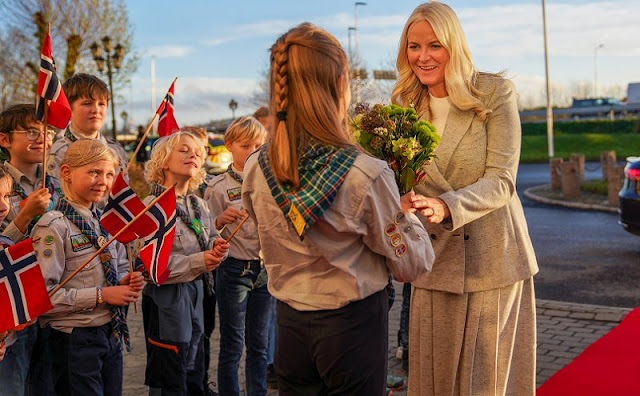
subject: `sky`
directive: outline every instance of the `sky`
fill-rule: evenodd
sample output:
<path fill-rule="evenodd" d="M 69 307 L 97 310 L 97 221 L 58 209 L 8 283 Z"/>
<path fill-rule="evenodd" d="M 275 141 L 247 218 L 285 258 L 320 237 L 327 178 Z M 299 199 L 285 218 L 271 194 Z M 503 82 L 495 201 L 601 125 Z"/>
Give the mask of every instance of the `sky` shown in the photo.
<path fill-rule="evenodd" d="M 419 2 L 403 0 L 387 1 L 369 0 L 366 5 L 355 6 L 355 2 L 342 0 L 233 0 L 186 0 L 182 2 L 163 0 L 125 0 L 133 30 L 134 46 L 140 57 L 139 67 L 129 87 L 117 93 L 121 98 L 117 111 L 128 110 L 135 124 L 147 122 L 152 117 L 151 61 L 155 63 L 155 102 L 157 107 L 174 77 L 178 77 L 175 88 L 175 114 L 179 125 L 200 124 L 213 120 L 232 117 L 228 104 L 232 98 L 239 103 L 235 116 L 253 113 L 257 106 L 252 100 L 268 68 L 269 48 L 281 34 L 301 22 L 309 21 L 333 34 L 348 52 L 348 28 L 355 26 L 356 7 L 358 16 L 358 49 L 365 69 L 394 69 L 399 38 L 407 18 Z M 640 0 L 546 0 L 546 6 L 550 81 L 559 92 L 582 83 L 592 87 L 596 78 L 601 95 L 606 91 L 616 90 L 625 94 L 627 83 L 640 81 Z M 513 79 L 524 102 L 543 105 L 545 84 L 542 2 L 529 0 L 454 0 L 447 2 L 458 15 L 466 35 L 475 64 L 482 71 L 496 72 L 505 71 L 507 77 Z M 355 52 L 355 34 L 351 33 L 352 48 Z"/>

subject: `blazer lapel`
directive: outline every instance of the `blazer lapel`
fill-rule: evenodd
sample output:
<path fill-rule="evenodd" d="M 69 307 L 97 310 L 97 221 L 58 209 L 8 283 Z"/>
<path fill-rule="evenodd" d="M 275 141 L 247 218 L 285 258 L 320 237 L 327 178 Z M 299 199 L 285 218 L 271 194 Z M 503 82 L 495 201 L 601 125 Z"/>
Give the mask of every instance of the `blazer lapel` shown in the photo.
<path fill-rule="evenodd" d="M 451 157 L 463 136 L 468 132 L 472 121 L 475 115 L 475 111 L 465 111 L 458 109 L 455 105 L 451 104 L 444 130 L 441 133 L 441 142 L 435 151 L 436 157 L 433 163 L 427 165 L 426 170 L 427 175 L 430 179 L 441 187 L 445 191 L 449 191 L 453 189 L 444 176 L 448 166 Z"/>

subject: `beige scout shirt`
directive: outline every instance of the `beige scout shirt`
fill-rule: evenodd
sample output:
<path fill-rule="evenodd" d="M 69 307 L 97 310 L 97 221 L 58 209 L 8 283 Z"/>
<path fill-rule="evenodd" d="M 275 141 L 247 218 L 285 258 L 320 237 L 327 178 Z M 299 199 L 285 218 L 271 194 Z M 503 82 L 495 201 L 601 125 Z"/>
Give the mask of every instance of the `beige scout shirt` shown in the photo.
<path fill-rule="evenodd" d="M 295 309 L 305 311 L 331 309 L 337 309 L 351 302 L 363 299 L 383 289 L 388 284 L 388 269 L 400 280 L 408 282 L 429 271 L 434 260 L 434 255 L 427 233 L 415 215 L 402 213 L 400 205 L 398 190 L 392 173 L 385 162 L 361 153 L 356 159 L 333 203 L 316 224 L 308 230 L 302 242 L 289 224 L 272 196 L 268 185 L 257 161 L 257 155 L 250 156 L 245 167 L 242 197 L 243 205 L 257 224 L 265 265 L 269 276 L 268 287 L 272 295 Z"/>
<path fill-rule="evenodd" d="M 96 250 L 83 233 L 60 212 L 55 210 L 45 213 L 35 226 L 32 233 L 37 258 L 42 270 L 46 286 L 50 290 L 59 284 L 88 259 Z M 108 304 L 97 305 L 97 286 L 107 287 L 103 266 L 98 255 L 62 288 L 51 297 L 53 308 L 40 318 L 40 323 L 43 327 L 48 324 L 54 329 L 69 333 L 76 327 L 93 327 L 102 325 L 112 320 Z M 115 240 L 106 249 L 112 256 L 111 264 L 117 269 L 118 279 L 122 279 L 130 270 L 124 246 Z M 95 213 L 84 207 L 72 204 L 81 216 L 89 222 L 93 229 L 100 235 L 99 219 Z"/>
<path fill-rule="evenodd" d="M 194 280 L 207 271 L 207 268 L 204 261 L 204 253 L 201 248 L 194 232 L 176 215 L 176 229 L 172 248 L 169 260 L 168 268 L 171 272 L 168 278 L 163 284 L 172 284 L 189 282 Z M 208 242 L 208 250 L 213 248 L 215 239 L 219 237 L 219 233 L 214 227 L 210 212 L 205 202 L 201 199 L 197 197 L 202 216 L 201 221 L 206 238 Z M 177 196 L 177 204 L 187 211 L 190 217 L 195 219 L 195 210 L 187 197 L 183 197 Z M 147 206 L 155 197 L 149 194 L 144 201 Z M 146 294 L 152 294 L 147 293 L 148 289 L 144 289 Z"/>
<path fill-rule="evenodd" d="M 63 129 L 56 137 L 56 139 L 49 151 L 47 162 L 47 172 L 59 179 L 59 169 L 65 153 L 68 147 L 72 142 L 64 136 L 65 131 Z M 116 173 L 123 171 L 126 175 L 126 171 L 129 159 L 127 154 L 121 145 L 116 142 L 107 139 L 100 133 L 98 133 L 97 140 L 98 140 L 112 149 L 117 155 L 121 165 L 116 169 Z M 83 137 L 73 131 L 69 125 L 69 130 L 76 139 L 82 139 Z"/>
<path fill-rule="evenodd" d="M 226 208 L 231 206 L 242 210 L 241 192 L 242 184 L 233 178 L 229 173 L 226 172 L 217 176 L 211 180 L 205 192 L 204 199 L 208 204 L 212 214 L 214 221 L 216 216 L 220 215 Z M 255 260 L 260 258 L 260 246 L 257 229 L 253 220 L 249 219 L 242 226 L 231 241 L 229 252 L 229 256 L 241 260 Z M 242 220 L 241 219 L 227 225 L 222 232 L 222 236 L 226 239 L 235 230 Z M 234 171 L 242 177 L 242 172 L 237 171 L 234 167 Z"/>
<path fill-rule="evenodd" d="M 9 237 L 15 244 L 29 237 L 23 233 L 16 226 L 13 221 L 21 210 L 20 205 L 22 198 L 19 194 L 15 194 L 9 197 L 10 205 L 9 212 L 6 217 L 2 222 L 2 235 Z M 3 164 L 7 171 L 12 177 L 15 184 L 16 180 L 24 190 L 27 195 L 31 194 L 34 190 L 40 186 L 42 179 L 42 166 L 38 164 L 38 169 L 36 173 L 37 179 L 36 184 L 19 170 L 7 161 Z M 51 199 L 53 203 L 58 202 L 60 186 L 58 179 L 52 177 L 55 192 Z"/>

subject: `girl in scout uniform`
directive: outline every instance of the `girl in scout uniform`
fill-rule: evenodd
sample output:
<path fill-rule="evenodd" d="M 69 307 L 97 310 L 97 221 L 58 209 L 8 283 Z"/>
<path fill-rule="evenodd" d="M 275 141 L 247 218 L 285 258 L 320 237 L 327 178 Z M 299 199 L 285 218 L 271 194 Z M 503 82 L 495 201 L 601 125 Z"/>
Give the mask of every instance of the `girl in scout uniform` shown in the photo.
<path fill-rule="evenodd" d="M 260 256 L 260 244 L 255 224 L 250 220 L 243 224 L 230 244 L 229 256 L 221 265 L 217 271 L 216 286 L 220 319 L 220 348 L 218 364 L 218 391 L 224 395 L 239 395 L 238 371 L 245 341 L 247 346 L 246 361 L 246 382 L 248 395 L 265 395 L 267 390 L 266 374 L 267 370 L 268 325 L 272 309 L 272 299 L 268 292 L 266 284 L 266 274 Z M 216 229 L 224 229 L 221 233 L 226 238 L 233 232 L 246 216 L 241 204 L 241 193 L 244 164 L 248 156 L 263 144 L 267 135 L 266 129 L 253 117 L 239 117 L 227 128 L 224 138 L 225 145 L 233 157 L 233 162 L 226 172 L 213 178 L 205 192 L 205 199 L 208 203 L 212 213 L 219 214 L 215 218 Z"/>
<path fill-rule="evenodd" d="M 277 300 L 275 369 L 281 395 L 333 394 L 380 395 L 384 392 L 387 363 L 387 296 L 388 270 L 401 282 L 410 282 L 429 270 L 434 257 L 426 232 L 415 215 L 410 212 L 409 194 L 401 201 L 392 172 L 385 162 L 370 157 L 352 145 L 346 122 L 350 94 L 347 58 L 338 41 L 330 34 L 308 23 L 303 23 L 281 36 L 271 48 L 271 108 L 276 117 L 274 135 L 267 145 L 249 158 L 245 164 L 242 197 L 243 206 L 256 223 L 268 277 L 268 289 Z"/>
<path fill-rule="evenodd" d="M 120 395 L 122 391 L 122 345 L 130 349 L 125 308 L 129 303 L 136 301 L 143 286 L 143 279 L 140 272 L 130 273 L 124 247 L 119 242 L 113 242 L 64 286 L 50 298 L 54 308 L 39 318 L 41 326 L 51 326 L 50 342 L 52 347 L 53 379 L 56 394 L 73 395 Z M 59 200 L 54 210 L 46 213 L 36 224 L 32 232 L 35 250 L 48 288 L 52 289 L 64 280 L 111 238 L 99 223 L 101 213 L 95 206 L 108 192 L 111 187 L 118 162 L 116 155 L 105 145 L 97 140 L 81 139 L 70 145 L 61 164 L 60 172 L 64 197 Z"/>
<path fill-rule="evenodd" d="M 178 132 L 156 141 L 150 159 L 145 165 L 145 179 L 152 185 L 150 194 L 146 199 L 147 204 L 171 185 L 175 185 L 176 199 L 176 222 L 175 235 L 167 269 L 171 272 L 167 280 L 160 286 L 149 283 L 144 287 L 142 304 L 147 354 L 146 383 L 150 388 L 150 394 L 159 395 L 201 395 L 205 394 L 203 336 L 203 295 L 213 293 L 213 277 L 211 272 L 220 265 L 225 256 L 229 246 L 219 235 L 215 228 L 208 208 L 205 202 L 192 193 L 202 183 L 204 176 L 203 164 L 205 152 L 202 143 L 190 133 Z"/>

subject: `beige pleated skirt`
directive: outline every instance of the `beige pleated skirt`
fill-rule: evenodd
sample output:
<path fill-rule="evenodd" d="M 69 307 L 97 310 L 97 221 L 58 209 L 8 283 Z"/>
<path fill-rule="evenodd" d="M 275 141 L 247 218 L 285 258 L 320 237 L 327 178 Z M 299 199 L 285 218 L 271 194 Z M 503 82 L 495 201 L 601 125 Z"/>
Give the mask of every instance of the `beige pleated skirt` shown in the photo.
<path fill-rule="evenodd" d="M 450 293 L 414 288 L 411 301 L 409 351 L 409 396 L 478 396 L 501 395 L 526 396 L 535 394 L 536 324 L 533 277 L 503 288 L 459 295 Z"/>

